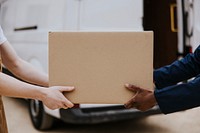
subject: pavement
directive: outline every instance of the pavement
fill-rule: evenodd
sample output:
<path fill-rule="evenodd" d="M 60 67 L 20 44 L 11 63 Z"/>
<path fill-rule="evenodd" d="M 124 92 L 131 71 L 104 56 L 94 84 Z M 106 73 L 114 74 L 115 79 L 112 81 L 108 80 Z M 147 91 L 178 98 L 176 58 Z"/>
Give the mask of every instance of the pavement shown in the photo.
<path fill-rule="evenodd" d="M 57 122 L 54 127 L 50 130 L 45 132 L 41 132 L 34 129 L 31 122 L 28 112 L 28 105 L 26 101 L 25 100 L 5 97 L 3 97 L 4 104 L 8 126 L 9 133 L 200 133 L 200 108 L 197 108 L 167 115 L 160 114 L 143 118 L 131 120 L 117 122 L 107 123 L 91 125 L 74 125 L 61 122 Z"/>

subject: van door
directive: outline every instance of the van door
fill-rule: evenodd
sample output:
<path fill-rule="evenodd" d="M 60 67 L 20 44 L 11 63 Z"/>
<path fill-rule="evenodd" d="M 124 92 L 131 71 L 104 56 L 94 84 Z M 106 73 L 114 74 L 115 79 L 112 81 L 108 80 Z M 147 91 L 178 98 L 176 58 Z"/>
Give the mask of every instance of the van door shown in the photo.
<path fill-rule="evenodd" d="M 143 9 L 142 11 L 143 5 L 143 1 L 141 0 L 100 0 L 96 1 L 90 0 L 81 0 L 79 4 L 79 12 L 80 10 L 79 19 L 79 30 L 130 30 L 137 30 L 141 31 L 143 30 L 142 23 Z"/>

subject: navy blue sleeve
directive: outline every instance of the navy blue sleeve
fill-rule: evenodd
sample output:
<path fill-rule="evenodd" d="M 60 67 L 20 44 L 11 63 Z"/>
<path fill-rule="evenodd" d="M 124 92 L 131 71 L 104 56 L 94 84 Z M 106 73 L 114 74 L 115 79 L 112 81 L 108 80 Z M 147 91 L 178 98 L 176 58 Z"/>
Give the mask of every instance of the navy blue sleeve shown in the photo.
<path fill-rule="evenodd" d="M 160 68 L 154 71 L 154 78 L 155 84 L 158 90 L 159 89 L 169 86 L 177 84 L 179 82 L 189 79 L 198 75 L 199 73 L 200 75 L 200 45 L 195 51 L 193 54 L 189 54 L 184 58 L 180 60 L 175 61 L 175 62 L 170 65 Z"/>
<path fill-rule="evenodd" d="M 166 114 L 184 110 L 200 106 L 200 75 L 197 75 L 199 76 L 195 79 L 187 83 L 183 84 L 175 85 L 171 86 L 158 90 L 156 90 L 154 91 L 155 97 L 160 108 L 163 113 Z"/>

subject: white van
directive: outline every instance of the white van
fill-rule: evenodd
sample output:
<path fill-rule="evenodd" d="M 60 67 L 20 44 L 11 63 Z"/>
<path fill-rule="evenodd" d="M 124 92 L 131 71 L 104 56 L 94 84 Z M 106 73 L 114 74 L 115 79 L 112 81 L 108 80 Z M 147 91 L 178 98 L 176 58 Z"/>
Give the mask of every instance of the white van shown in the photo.
<path fill-rule="evenodd" d="M 143 4 L 142 0 L 103 0 L 99 1 L 89 0 L 6 0 L 1 5 L 1 24 L 5 34 L 19 55 L 21 57 L 32 64 L 39 69 L 46 72 L 48 71 L 48 57 L 47 36 L 49 31 L 64 31 L 99 30 L 103 31 L 114 30 L 143 30 L 142 26 Z M 33 100 L 29 100 L 29 105 L 30 115 L 34 126 L 38 129 L 46 129 L 52 126 L 54 118 L 60 119 L 66 122 L 75 123 L 96 123 L 119 120 L 128 119 L 155 113 L 154 110 L 144 113 L 142 113 L 133 109 L 128 110 L 123 107 L 123 105 L 102 105 L 84 104 L 76 105 L 73 109 L 63 110 L 65 109 L 55 110 L 51 110 L 46 107 L 39 101 Z"/>
<path fill-rule="evenodd" d="M 47 36 L 49 31 L 128 31 L 126 30 L 133 31 L 153 30 L 155 34 L 154 42 L 154 67 L 157 68 L 170 63 L 178 58 L 177 53 L 180 55 L 184 55 L 188 46 L 197 46 L 180 41 L 187 38 L 185 38 L 186 33 L 182 30 L 190 26 L 183 24 L 184 17 L 182 10 L 182 5 L 188 5 L 195 3 L 195 9 L 191 11 L 196 12 L 195 17 L 197 21 L 200 17 L 196 18 L 200 3 L 198 0 L 190 1 L 180 1 L 170 0 L 164 1 L 156 0 L 152 1 L 146 0 L 95 0 L 1 0 L 0 22 L 5 34 L 19 55 L 21 57 L 42 71 L 48 72 L 48 57 Z M 82 124 L 87 123 L 97 123 L 127 119 L 159 113 L 159 110 L 156 108 L 143 113 L 133 109 L 124 109 L 123 105 L 103 105 L 83 104 L 77 105 L 72 109 L 51 110 L 46 107 L 39 101 L 33 100 L 29 100 L 29 105 L 30 115 L 34 126 L 38 129 L 46 129 L 52 126 L 54 118 L 60 119 L 66 122 Z M 189 39 L 193 38 L 193 42 L 198 42 L 199 37 L 196 36 L 200 33 L 198 22 L 196 23 L 194 33 Z M 186 12 L 191 13 L 190 8 L 183 10 Z M 187 20 L 191 20 L 191 18 L 187 18 Z M 176 18 L 179 18 L 178 23 Z"/>

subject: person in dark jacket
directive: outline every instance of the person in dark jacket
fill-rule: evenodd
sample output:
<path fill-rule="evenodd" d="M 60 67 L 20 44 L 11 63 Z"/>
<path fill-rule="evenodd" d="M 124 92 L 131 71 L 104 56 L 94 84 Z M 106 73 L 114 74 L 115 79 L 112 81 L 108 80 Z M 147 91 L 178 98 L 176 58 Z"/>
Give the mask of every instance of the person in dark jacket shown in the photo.
<path fill-rule="evenodd" d="M 145 111 L 149 109 L 158 104 L 162 112 L 162 113 L 166 114 L 184 110 L 194 108 L 200 106 L 200 46 L 198 46 L 194 53 L 189 54 L 181 60 L 178 60 L 169 65 L 160 68 L 155 70 L 154 73 L 154 82 L 156 87 L 155 91 L 150 91 L 149 89 L 143 88 L 138 87 L 130 84 L 126 84 L 125 87 L 130 90 L 134 92 L 137 92 L 136 95 L 131 98 L 125 105 L 126 108 L 132 108 L 134 107 L 142 111 Z M 186 83 L 176 84 L 178 83 L 185 80 L 193 78 L 194 76 L 195 77 L 194 79 Z"/>

